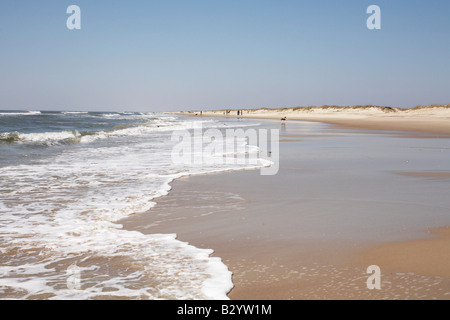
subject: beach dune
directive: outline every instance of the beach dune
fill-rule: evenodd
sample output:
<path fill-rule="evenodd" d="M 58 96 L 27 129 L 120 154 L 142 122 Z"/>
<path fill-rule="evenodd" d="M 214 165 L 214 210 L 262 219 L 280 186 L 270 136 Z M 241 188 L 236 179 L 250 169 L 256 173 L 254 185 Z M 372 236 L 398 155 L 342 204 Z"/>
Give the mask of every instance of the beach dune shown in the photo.
<path fill-rule="evenodd" d="M 438 134 L 450 134 L 450 105 L 435 105 L 423 106 L 407 109 L 368 105 L 362 106 L 349 106 L 345 107 L 333 106 L 309 107 L 278 108 L 240 109 L 228 109 L 204 111 L 185 111 L 175 112 L 179 114 L 198 116 L 238 116 L 244 118 L 277 119 L 316 121 L 362 129 L 389 130 L 416 131 L 433 133 Z"/>

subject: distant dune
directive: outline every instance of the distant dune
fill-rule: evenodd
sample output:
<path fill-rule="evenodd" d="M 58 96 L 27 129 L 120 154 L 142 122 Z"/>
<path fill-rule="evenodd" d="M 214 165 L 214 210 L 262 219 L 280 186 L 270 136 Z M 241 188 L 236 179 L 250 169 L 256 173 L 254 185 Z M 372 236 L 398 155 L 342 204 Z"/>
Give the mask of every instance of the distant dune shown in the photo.
<path fill-rule="evenodd" d="M 293 112 L 310 113 L 315 112 L 319 113 L 342 112 L 349 112 L 390 113 L 408 113 L 420 111 L 450 111 L 450 104 L 445 105 L 437 105 L 419 106 L 411 108 L 397 108 L 385 106 L 367 105 L 343 106 L 330 105 L 316 106 L 301 106 L 286 108 L 262 108 L 240 109 L 236 108 L 215 110 L 202 110 L 180 111 L 173 113 L 188 114 L 198 114 L 203 113 L 203 115 L 208 114 L 223 114 L 224 112 L 228 112 L 228 114 L 236 115 L 238 110 L 242 111 L 244 115 L 249 114 L 268 113 L 279 112 L 277 113 Z"/>
<path fill-rule="evenodd" d="M 369 129 L 384 130 L 418 131 L 441 134 L 450 134 L 450 104 L 446 105 L 437 105 L 419 106 L 407 109 L 370 105 L 342 106 L 331 106 L 327 105 L 315 107 L 314 106 L 302 107 L 278 108 L 238 109 L 206 110 L 197 110 L 173 112 L 179 114 L 195 116 L 220 116 L 250 118 L 317 121 L 352 127 Z"/>

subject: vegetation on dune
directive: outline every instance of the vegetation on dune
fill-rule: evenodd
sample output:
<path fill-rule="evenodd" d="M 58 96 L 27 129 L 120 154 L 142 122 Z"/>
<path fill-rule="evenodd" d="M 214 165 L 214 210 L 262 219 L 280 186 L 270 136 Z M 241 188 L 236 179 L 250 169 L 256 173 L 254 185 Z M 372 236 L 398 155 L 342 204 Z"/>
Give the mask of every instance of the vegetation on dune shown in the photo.
<path fill-rule="evenodd" d="M 237 110 L 241 110 L 247 113 L 268 112 L 290 112 L 294 111 L 303 112 L 311 112 L 317 110 L 326 110 L 331 111 L 335 110 L 336 112 L 347 111 L 356 111 L 361 110 L 376 109 L 385 113 L 400 112 L 421 110 L 439 108 L 450 109 L 450 104 L 444 105 L 438 105 L 434 104 L 432 105 L 422 106 L 418 106 L 411 108 L 396 108 L 387 106 L 367 105 L 343 106 L 330 105 L 316 106 L 301 106 L 293 107 L 271 108 L 264 107 L 262 108 L 242 108 L 202 111 L 205 112 L 222 113 L 227 111 L 233 113 L 237 112 Z M 185 111 L 185 113 L 197 113 L 201 111 Z"/>
<path fill-rule="evenodd" d="M 342 106 L 329 105 L 325 105 L 321 106 L 299 106 L 295 107 L 275 108 L 268 108 L 246 109 L 242 109 L 249 112 L 266 111 L 276 111 L 281 112 L 298 111 L 302 111 L 309 112 L 315 110 L 335 110 L 339 112 L 342 111 L 353 111 L 360 110 L 377 109 L 386 113 L 395 112 L 407 111 L 412 110 L 431 109 L 436 108 L 450 108 L 450 105 L 437 105 L 419 106 L 412 108 L 403 109 L 386 106 L 368 105 Z"/>
<path fill-rule="evenodd" d="M 421 106 L 417 106 L 413 108 L 409 109 L 406 110 L 420 110 L 424 109 L 441 108 L 450 109 L 450 104 L 446 104 L 448 105 L 435 105 Z"/>

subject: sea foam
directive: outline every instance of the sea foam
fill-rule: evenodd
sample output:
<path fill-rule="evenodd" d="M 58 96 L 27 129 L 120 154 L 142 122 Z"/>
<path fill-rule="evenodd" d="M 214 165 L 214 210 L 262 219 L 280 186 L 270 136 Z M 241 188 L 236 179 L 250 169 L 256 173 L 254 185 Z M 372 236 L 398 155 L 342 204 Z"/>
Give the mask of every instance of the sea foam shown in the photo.
<path fill-rule="evenodd" d="M 58 141 L 69 138 L 79 138 L 81 143 L 50 155 L 36 163 L 21 163 L 0 167 L 0 232 L 3 236 L 0 240 L 0 298 L 38 299 L 104 299 L 115 298 L 138 299 L 227 299 L 227 294 L 233 286 L 231 273 L 218 257 L 211 257 L 212 249 L 201 249 L 179 240 L 175 234 L 145 234 L 135 231 L 124 230 L 118 221 L 131 215 L 151 211 L 156 199 L 167 194 L 171 190 L 170 183 L 175 179 L 187 175 L 233 170 L 258 168 L 268 164 L 263 160 L 253 165 L 223 163 L 195 166 L 184 166 L 170 162 L 170 154 L 173 146 L 170 141 L 170 135 L 173 129 L 190 129 L 200 126 L 223 128 L 225 123 L 210 120 L 189 121 L 160 117 L 151 125 L 144 125 L 81 136 L 75 132 L 63 131 L 56 133 L 47 133 L 20 135 L 21 139 L 29 141 Z M 68 283 L 75 275 L 79 276 L 80 289 L 71 288 Z M 72 267 L 77 268 L 78 273 L 71 274 Z M 258 150 L 251 148 L 251 153 Z"/>

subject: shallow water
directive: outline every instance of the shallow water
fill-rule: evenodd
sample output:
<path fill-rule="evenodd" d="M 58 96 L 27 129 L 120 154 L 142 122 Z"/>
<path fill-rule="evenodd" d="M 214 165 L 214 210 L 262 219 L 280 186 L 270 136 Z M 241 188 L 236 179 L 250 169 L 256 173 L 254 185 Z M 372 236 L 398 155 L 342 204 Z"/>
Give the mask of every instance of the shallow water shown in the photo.
<path fill-rule="evenodd" d="M 199 249 L 178 240 L 174 234 L 147 234 L 125 230 L 115 221 L 134 214 L 147 211 L 155 204 L 154 199 L 164 195 L 170 190 L 170 182 L 181 176 L 221 171 L 261 167 L 268 164 L 262 160 L 253 165 L 229 163 L 211 163 L 207 165 L 192 166 L 173 163 L 171 153 L 174 146 L 170 136 L 174 130 L 191 130 L 200 126 L 204 128 L 223 128 L 252 126 L 245 121 L 195 120 L 160 114 L 77 112 L 25 112 L 0 112 L 0 297 L 19 299 L 102 299 L 109 298 L 154 299 L 226 299 L 226 294 L 232 287 L 231 274 L 218 257 L 210 257 L 212 250 Z"/>

